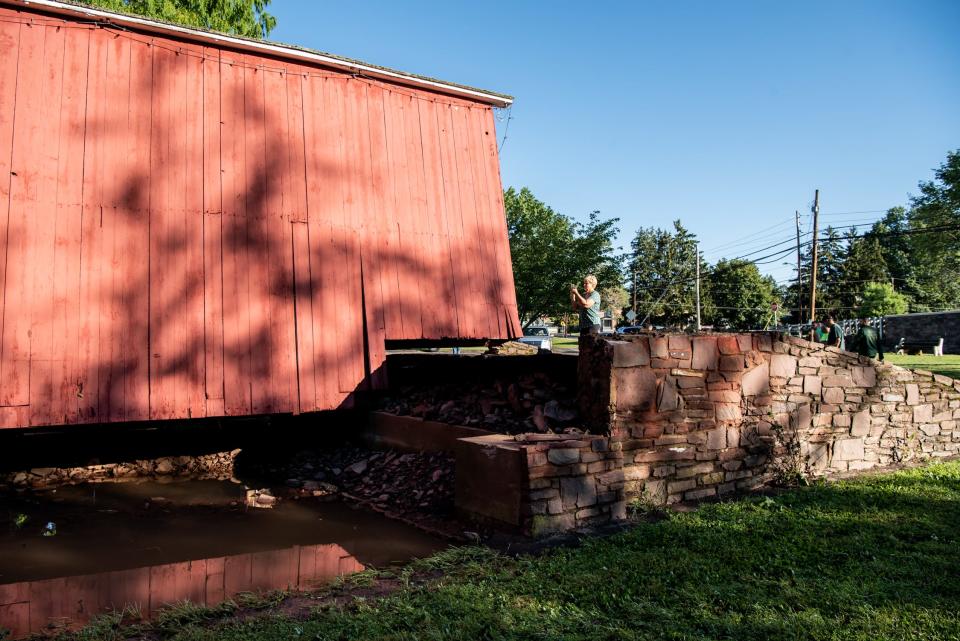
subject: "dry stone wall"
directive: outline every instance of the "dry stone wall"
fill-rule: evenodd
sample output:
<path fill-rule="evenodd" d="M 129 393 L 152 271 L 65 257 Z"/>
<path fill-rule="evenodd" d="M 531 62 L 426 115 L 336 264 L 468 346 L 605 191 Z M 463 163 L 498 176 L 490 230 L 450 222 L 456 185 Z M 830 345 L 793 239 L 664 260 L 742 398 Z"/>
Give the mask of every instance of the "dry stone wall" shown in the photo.
<path fill-rule="evenodd" d="M 626 500 L 642 496 L 658 504 L 715 497 L 756 488 L 779 476 L 848 474 L 876 467 L 959 455 L 960 443 L 960 381 L 922 371 L 907 370 L 797 338 L 772 333 L 638 336 L 619 340 L 585 336 L 580 343 L 579 403 L 590 428 L 605 435 L 525 444 L 529 484 L 524 511 L 527 529 L 536 535 L 623 517 Z"/>

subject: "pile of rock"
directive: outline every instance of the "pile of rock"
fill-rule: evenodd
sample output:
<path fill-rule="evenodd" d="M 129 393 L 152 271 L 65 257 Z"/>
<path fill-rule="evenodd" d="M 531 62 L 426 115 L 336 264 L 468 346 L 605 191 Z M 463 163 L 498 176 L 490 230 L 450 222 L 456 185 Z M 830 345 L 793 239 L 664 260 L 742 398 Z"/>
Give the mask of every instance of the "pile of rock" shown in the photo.
<path fill-rule="evenodd" d="M 426 387 L 404 387 L 392 395 L 382 399 L 380 409 L 393 414 L 414 416 L 446 423 L 476 427 L 507 434 L 558 431 L 577 423 L 579 418 L 575 395 L 569 387 L 554 380 L 545 371 L 527 375 L 521 375 L 510 381 L 500 379 L 487 382 L 454 382 Z"/>
<path fill-rule="evenodd" d="M 63 468 L 57 467 L 34 468 L 27 470 L 0 474 L 0 487 L 27 488 L 37 489 L 92 482 L 103 482 L 150 479 L 158 480 L 191 479 L 210 479 L 225 480 L 233 477 L 234 461 L 241 450 L 193 456 L 164 457 L 115 463 L 93 464 L 86 466 Z"/>
<path fill-rule="evenodd" d="M 278 483 L 284 483 L 291 495 L 298 496 L 312 496 L 340 494 L 343 498 L 368 504 L 381 511 L 404 515 L 449 513 L 453 507 L 454 485 L 454 466 L 452 457 L 442 453 L 404 453 L 396 451 L 374 451 L 353 447 L 300 452 L 284 462 L 262 463 L 242 461 L 242 473 L 257 475 Z"/>

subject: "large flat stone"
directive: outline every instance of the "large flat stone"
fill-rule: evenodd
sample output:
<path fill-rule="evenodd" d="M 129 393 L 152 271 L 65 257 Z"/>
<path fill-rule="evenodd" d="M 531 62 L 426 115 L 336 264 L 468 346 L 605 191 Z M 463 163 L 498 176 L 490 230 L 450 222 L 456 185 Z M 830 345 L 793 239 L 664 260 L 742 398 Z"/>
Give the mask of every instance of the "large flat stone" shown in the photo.
<path fill-rule="evenodd" d="M 822 393 L 822 399 L 824 403 L 834 405 L 844 402 L 844 396 L 843 388 L 837 387 L 832 387 L 828 388 L 823 388 Z"/>
<path fill-rule="evenodd" d="M 765 394 L 769 392 L 769 381 L 770 377 L 769 370 L 769 364 L 765 362 L 744 373 L 741 383 L 742 391 L 743 396 L 748 397 Z"/>
<path fill-rule="evenodd" d="M 637 339 L 628 341 L 609 341 L 613 348 L 613 360 L 612 365 L 614 368 L 625 367 L 636 367 L 649 365 L 650 361 L 650 354 L 648 342 L 644 336 Z"/>
<path fill-rule="evenodd" d="M 658 394 L 658 402 L 657 409 L 661 412 L 674 410 L 679 408 L 680 402 L 680 398 L 675 381 L 672 377 L 665 377 L 660 384 Z"/>
<path fill-rule="evenodd" d="M 852 377 L 854 385 L 858 387 L 873 388 L 876 384 L 876 368 L 869 366 L 864 367 L 853 367 L 852 372 Z"/>
<path fill-rule="evenodd" d="M 716 370 L 718 365 L 718 352 L 717 339 L 712 337 L 698 337 L 693 339 L 692 344 L 692 368 L 702 370 Z"/>
<path fill-rule="evenodd" d="M 913 407 L 913 423 L 919 423 L 928 422 L 932 420 L 933 414 L 933 409 L 932 405 L 927 404 L 925 405 L 918 405 Z"/>
<path fill-rule="evenodd" d="M 906 389 L 906 400 L 907 404 L 912 405 L 918 405 L 921 401 L 919 390 L 919 386 L 914 383 L 908 383 L 905 385 Z"/>
<path fill-rule="evenodd" d="M 805 375 L 803 381 L 803 392 L 806 394 L 810 394 L 816 396 L 820 395 L 822 390 L 822 379 L 820 376 L 810 375 Z"/>
<path fill-rule="evenodd" d="M 611 400 L 614 400 L 617 411 L 652 411 L 656 408 L 657 392 L 657 379 L 655 373 L 649 368 L 641 367 L 637 368 L 621 368 L 614 370 L 613 379 L 613 388 L 611 392 Z"/>
<path fill-rule="evenodd" d="M 773 354 L 770 358 L 770 376 L 788 378 L 795 376 L 797 372 L 798 361 L 796 357 L 785 354 Z"/>
<path fill-rule="evenodd" d="M 833 451 L 833 460 L 845 461 L 862 460 L 864 457 L 864 440 L 857 438 L 855 439 L 839 439 L 834 442 Z"/>
<path fill-rule="evenodd" d="M 869 434 L 871 426 L 871 416 L 869 410 L 862 410 L 862 411 L 855 413 L 852 420 L 851 433 L 852 436 L 861 437 L 866 436 Z"/>

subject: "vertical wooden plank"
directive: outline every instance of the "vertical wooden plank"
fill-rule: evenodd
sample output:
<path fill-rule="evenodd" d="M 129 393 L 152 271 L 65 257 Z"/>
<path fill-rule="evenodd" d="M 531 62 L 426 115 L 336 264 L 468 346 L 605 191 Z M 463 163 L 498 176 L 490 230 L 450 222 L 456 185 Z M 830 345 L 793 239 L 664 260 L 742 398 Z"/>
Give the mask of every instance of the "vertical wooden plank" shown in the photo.
<path fill-rule="evenodd" d="M 257 590 L 291 589 L 297 587 L 297 577 L 299 550 L 296 546 L 284 549 L 259 552 L 252 555 L 251 570 L 251 582 L 250 589 Z"/>
<path fill-rule="evenodd" d="M 195 604 L 205 604 L 206 577 L 206 559 L 188 561 L 177 565 L 178 570 L 175 577 L 175 591 L 178 600 L 186 600 Z"/>
<path fill-rule="evenodd" d="M 121 204 L 124 215 L 124 242 L 122 248 L 123 273 L 125 277 L 121 291 L 124 329 L 122 345 L 124 405 L 123 419 L 128 421 L 147 420 L 150 415 L 149 381 L 150 349 L 148 334 L 150 313 L 149 299 L 150 285 L 150 223 L 151 169 L 153 90 L 153 48 L 144 42 L 130 41 L 130 47 L 128 132 L 126 136 L 126 155 L 124 161 L 125 183 L 123 187 Z"/>
<path fill-rule="evenodd" d="M 204 58 L 203 73 L 204 102 L 203 109 L 204 160 L 203 181 L 204 212 L 203 223 L 204 261 L 204 335 L 206 412 L 208 416 L 224 415 L 224 362 L 223 278 L 221 176 L 221 136 L 220 53 L 218 49 L 208 47 L 203 49 Z"/>
<path fill-rule="evenodd" d="M 301 305 L 298 297 L 298 313 L 303 313 L 305 322 L 309 322 L 313 339 L 313 357 L 302 359 L 302 367 L 312 366 L 311 379 L 316 387 L 312 390 L 313 408 L 318 409 L 331 407 L 334 402 L 333 390 L 328 383 L 336 383 L 336 328 L 323 326 L 326 299 L 323 295 L 324 276 L 333 257 L 328 255 L 330 248 L 330 209 L 341 206 L 338 182 L 332 179 L 331 148 L 338 143 L 332 137 L 332 129 L 324 124 L 328 114 L 324 97 L 325 80 L 320 77 L 306 75 L 302 81 L 305 157 L 306 196 L 308 227 L 305 237 L 308 247 L 305 261 L 297 262 L 299 278 L 308 277 L 309 281 L 299 281 L 298 293 L 309 298 L 310 303 Z M 304 410 L 312 392 L 305 387 L 306 381 L 301 382 L 301 402 Z"/>
<path fill-rule="evenodd" d="M 433 285 L 434 302 L 429 307 L 437 320 L 431 329 L 436 338 L 457 336 L 456 272 L 453 268 L 451 257 L 450 237 L 447 229 L 441 151 L 437 121 L 437 106 L 434 100 L 421 99 L 417 101 L 420 118 L 426 197 L 426 218 L 431 237 L 431 247 L 436 254 L 432 266 L 433 276 L 430 280 Z"/>
<path fill-rule="evenodd" d="M 492 238 L 495 245 L 499 278 L 500 317 L 508 319 L 501 338 L 514 338 L 522 334 L 516 314 L 516 298 L 503 198 L 503 189 L 500 175 L 495 122 L 492 108 L 480 110 L 483 138 L 487 194 Z"/>
<path fill-rule="evenodd" d="M 454 104 L 450 109 L 453 136 L 456 149 L 457 178 L 460 192 L 460 208 L 463 231 L 464 251 L 467 259 L 462 266 L 467 272 L 469 287 L 468 295 L 464 301 L 471 329 L 471 338 L 482 338 L 488 333 L 486 320 L 484 316 L 485 308 L 482 303 L 482 294 L 479 283 L 482 279 L 482 270 L 481 257 L 483 250 L 477 223 L 474 177 L 471 165 L 470 142 L 469 130 L 466 121 L 466 108 Z"/>
<path fill-rule="evenodd" d="M 461 214 L 460 185 L 458 175 L 456 149 L 451 116 L 452 105 L 437 102 L 436 109 L 444 199 L 444 208 L 446 232 L 450 245 L 450 254 L 453 274 L 456 285 L 454 301 L 457 309 L 458 337 L 469 337 L 474 335 L 471 312 L 468 308 L 470 295 L 469 290 L 470 274 L 467 268 L 469 261 L 466 250 Z"/>
<path fill-rule="evenodd" d="M 407 93 L 400 93 L 399 97 L 403 126 L 409 189 L 409 215 L 406 228 L 401 229 L 401 245 L 409 267 L 405 272 L 406 279 L 401 287 L 404 294 L 416 302 L 417 310 L 414 316 L 419 319 L 419 332 L 410 338 L 437 338 L 436 317 L 432 309 L 435 300 L 430 297 L 437 272 L 435 230 L 431 229 L 427 217 L 423 149 L 419 116 L 418 99 Z M 430 283 L 430 287 L 424 287 L 424 283 Z M 427 252 L 420 248 L 431 248 Z"/>
<path fill-rule="evenodd" d="M 416 222 L 413 213 L 404 116 L 404 95 L 386 90 L 384 96 L 386 133 L 387 132 L 391 190 L 393 194 L 393 215 L 394 227 L 387 236 L 393 258 L 388 278 L 392 270 L 397 282 L 395 294 L 400 314 L 400 326 L 391 328 L 388 323 L 388 338 L 412 339 L 421 337 L 420 312 L 420 288 L 412 274 L 412 270 L 406 258 L 413 242 L 410 235 Z"/>
<path fill-rule="evenodd" d="M 204 111 L 205 105 L 203 47 L 184 43 L 181 56 L 185 81 L 184 118 L 182 122 L 184 136 L 185 184 L 185 205 L 182 232 L 184 270 L 182 288 L 184 300 L 184 315 L 183 336 L 180 349 L 184 371 L 180 417 L 197 417 L 206 415 L 204 331 L 204 207 Z"/>
<path fill-rule="evenodd" d="M 224 583 L 224 557 L 206 559 L 205 605 L 211 606 L 221 602 L 226 599 Z"/>
<path fill-rule="evenodd" d="M 384 241 L 390 229 L 388 212 L 390 208 L 387 189 L 389 174 L 382 88 L 376 85 L 370 85 L 366 87 L 367 127 L 369 139 L 369 196 L 367 210 L 364 215 L 367 221 L 363 252 L 364 305 L 366 317 L 368 358 L 372 388 L 379 389 L 386 388 L 385 349 L 386 331 L 384 281 L 388 282 Z"/>
<path fill-rule="evenodd" d="M 118 421 L 124 418 L 126 379 L 124 345 L 124 335 L 127 315 L 123 307 L 127 282 L 126 261 L 130 259 L 124 245 L 130 236 L 128 225 L 130 214 L 124 206 L 129 145 L 126 135 L 129 130 L 130 44 L 128 39 L 110 37 L 106 43 L 106 61 L 104 94 L 105 106 L 104 120 L 99 135 L 103 137 L 101 165 L 103 173 L 101 177 L 101 218 L 98 230 L 104 253 L 99 264 L 102 283 L 101 298 L 102 312 L 99 321 L 101 374 L 98 380 L 98 415 L 102 421 Z"/>
<path fill-rule="evenodd" d="M 18 61 L 18 78 L 15 109 L 18 116 L 12 142 L 10 169 L 10 195 L 5 302 L 2 344 L 0 355 L 0 405 L 7 406 L 28 405 L 30 398 L 30 327 L 33 303 L 29 289 L 32 283 L 28 267 L 37 241 L 34 222 L 42 215 L 38 203 L 42 171 L 37 141 L 44 140 L 44 124 L 40 119 L 41 111 L 38 107 L 43 99 L 43 76 L 36 71 L 43 68 L 45 27 L 25 24 L 21 34 Z"/>
<path fill-rule="evenodd" d="M 29 343 L 30 373 L 29 400 L 32 425 L 49 425 L 55 420 L 51 401 L 53 396 L 52 362 L 57 356 L 53 351 L 53 324 L 54 290 L 52 274 L 49 268 L 54 262 L 60 120 L 60 112 L 63 80 L 64 30 L 51 27 L 37 27 L 44 34 L 42 64 L 32 70 L 42 82 L 40 101 L 28 107 L 31 117 L 39 120 L 39 136 L 30 141 L 31 151 L 21 162 L 29 166 L 30 184 L 24 191 L 23 211 L 30 212 L 22 227 L 28 237 L 27 253 L 19 258 L 26 264 L 28 276 L 19 306 L 12 307 L 29 315 Z M 13 202 L 17 203 L 18 194 L 13 192 Z M 8 264 L 18 257 L 8 256 Z M 36 269 L 42 264 L 48 269 Z M 8 289 L 7 304 L 11 303 Z"/>
<path fill-rule="evenodd" d="M 246 270 L 249 292 L 249 306 L 247 312 L 249 316 L 250 370 L 248 383 L 251 387 L 252 413 L 259 414 L 271 412 L 274 400 L 271 392 L 272 384 L 267 381 L 273 377 L 268 331 L 270 323 L 269 276 L 267 269 L 269 258 L 268 220 L 267 207 L 268 184 L 266 162 L 266 137 L 264 121 L 265 96 L 264 91 L 264 79 L 266 72 L 256 66 L 260 61 L 252 56 L 244 56 L 244 92 L 245 116 L 244 120 L 246 169 L 244 189 L 248 243 Z"/>
<path fill-rule="evenodd" d="M 7 52 L 6 64 L 0 65 L 0 287 L 0 291 L 5 291 L 7 271 L 7 257 L 11 186 L 13 180 L 12 163 L 14 131 L 16 116 L 17 77 L 19 66 L 21 28 L 27 28 L 17 22 L 7 21 L 0 21 L 0 51 Z M 4 297 L 0 295 L 0 376 L 4 366 L 3 350 L 7 335 L 3 329 L 5 317 Z M 0 404 L 5 393 L 5 386 L 0 382 Z M 0 426 L 7 427 L 6 423 L 0 423 Z"/>
<path fill-rule="evenodd" d="M 482 109 L 471 106 L 463 109 L 465 124 L 466 145 L 469 151 L 469 159 L 473 179 L 477 230 L 481 264 L 484 268 L 478 284 L 483 321 L 481 325 L 485 330 L 485 337 L 494 338 L 500 336 L 500 324 L 501 312 L 498 293 L 500 277 L 498 272 L 497 243 L 492 227 L 490 201 L 488 197 L 487 168 L 486 170 L 484 124 L 482 118 Z"/>
<path fill-rule="evenodd" d="M 247 236 L 245 206 L 244 83 L 242 67 L 235 54 L 221 56 L 221 93 L 222 205 L 223 209 L 222 222 L 224 336 L 224 411 L 226 415 L 241 415 L 251 413 L 251 404 L 249 379 L 250 365 L 249 322 L 247 314 L 249 299 L 246 275 L 247 259 Z"/>
<path fill-rule="evenodd" d="M 250 589 L 252 572 L 252 554 L 243 554 L 241 555 L 229 556 L 224 558 L 224 595 L 228 598 Z"/>
<path fill-rule="evenodd" d="M 296 340 L 296 371 L 298 411 L 304 412 L 316 409 L 315 351 L 313 333 L 312 287 L 310 271 L 310 251 L 307 206 L 307 180 L 305 138 L 305 109 L 306 99 L 303 89 L 303 76 L 299 67 L 290 66 L 286 75 L 288 134 L 287 140 L 288 186 L 284 196 L 284 207 L 289 214 L 291 229 L 291 247 L 293 271 L 293 293 Z"/>
<path fill-rule="evenodd" d="M 267 355 L 271 380 L 261 382 L 268 394 L 270 412 L 290 412 L 295 410 L 296 387 L 295 330 L 292 294 L 293 290 L 292 233 L 286 202 L 291 185 L 290 157 L 288 152 L 289 134 L 286 71 L 264 70 L 264 127 L 267 139 L 265 165 L 267 174 L 263 224 L 263 252 L 267 268 L 262 286 L 264 301 L 269 313 L 263 335 L 268 348 Z"/>
<path fill-rule="evenodd" d="M 108 35 L 101 30 L 90 31 L 86 99 L 87 106 L 84 145 L 81 232 L 80 285 L 80 323 L 78 335 L 78 420 L 89 422 L 98 420 L 98 402 L 99 380 L 101 372 L 99 323 L 102 303 L 104 296 L 100 265 L 104 258 L 101 236 L 102 208 L 102 188 L 106 109 L 105 98 Z"/>
<path fill-rule="evenodd" d="M 53 267 L 54 299 L 53 322 L 53 352 L 63 357 L 54 366 L 52 375 L 55 422 L 67 424 L 78 420 L 78 366 L 77 356 L 78 332 L 80 321 L 80 270 L 84 140 L 86 121 L 86 92 L 89 31 L 82 29 L 67 29 L 65 36 L 64 79 L 58 160 L 58 185 L 55 230 L 55 253 Z"/>
<path fill-rule="evenodd" d="M 176 563 L 153 566 L 149 568 L 150 583 L 149 600 L 147 615 L 153 617 L 163 608 L 177 602 L 179 597 L 176 590 L 177 586 L 177 575 L 183 571 L 185 563 Z"/>

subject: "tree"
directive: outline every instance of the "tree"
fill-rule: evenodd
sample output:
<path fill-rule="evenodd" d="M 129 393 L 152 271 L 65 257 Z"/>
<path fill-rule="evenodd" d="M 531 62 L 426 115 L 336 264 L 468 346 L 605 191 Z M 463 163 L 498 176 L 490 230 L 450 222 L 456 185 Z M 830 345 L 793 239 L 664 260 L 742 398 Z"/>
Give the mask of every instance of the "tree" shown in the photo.
<path fill-rule="evenodd" d="M 83 0 L 88 4 L 123 13 L 135 14 L 170 22 L 253 38 L 266 38 L 276 25 L 276 18 L 265 11 L 271 0 Z"/>
<path fill-rule="evenodd" d="M 909 239 L 913 264 L 911 286 L 916 292 L 917 309 L 948 308 L 960 305 L 960 150 L 949 153 L 947 159 L 935 172 L 935 180 L 919 183 L 920 195 L 911 198 L 911 208 L 908 214 L 909 225 L 912 233 Z"/>
<path fill-rule="evenodd" d="M 840 307 L 844 309 L 852 309 L 860 304 L 864 284 L 871 282 L 883 282 L 889 280 L 889 275 L 880 240 L 879 238 L 865 235 L 858 237 L 854 227 L 847 236 L 847 245 L 841 268 L 841 279 L 834 291 L 840 302 Z"/>
<path fill-rule="evenodd" d="M 893 314 L 901 314 L 906 312 L 908 307 L 906 298 L 895 291 L 894 287 L 888 283 L 868 283 L 863 290 L 863 301 L 860 307 L 860 317 L 883 316 Z"/>
<path fill-rule="evenodd" d="M 598 212 L 591 213 L 587 224 L 580 223 L 563 216 L 535 197 L 529 189 L 523 188 L 518 192 L 512 188 L 503 192 L 519 315 L 525 327 L 540 317 L 557 317 L 570 310 L 568 284 L 579 284 L 585 274 L 592 273 L 598 278 L 598 288 L 616 287 L 622 283 L 618 267 L 619 258 L 613 254 L 613 240 L 618 232 L 616 225 L 618 219 L 601 220 Z"/>
<path fill-rule="evenodd" d="M 646 317 L 651 321 L 674 325 L 687 325 L 695 314 L 696 237 L 688 232 L 677 219 L 673 224 L 674 232 L 653 228 L 640 228 L 632 242 L 632 258 L 628 266 L 628 278 L 632 297 L 636 288 L 638 323 Z M 707 293 L 701 290 L 701 301 L 706 298 Z"/>
<path fill-rule="evenodd" d="M 624 308 L 628 306 L 629 302 L 629 294 L 624 287 L 619 285 L 603 288 L 600 293 L 601 299 L 601 309 L 610 311 L 615 322 L 622 318 Z"/>
<path fill-rule="evenodd" d="M 716 325 L 741 329 L 749 329 L 765 324 L 771 313 L 770 307 L 773 302 L 777 301 L 775 281 L 770 277 L 763 277 L 756 265 L 744 260 L 730 260 L 722 259 L 710 271 L 708 277 L 714 310 L 711 320 Z"/>

